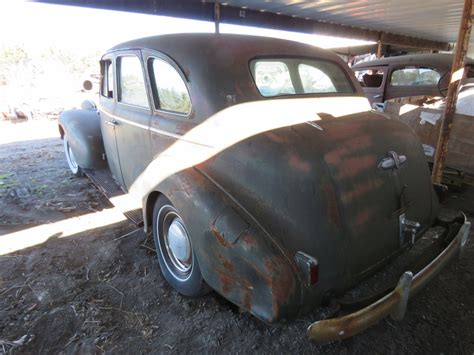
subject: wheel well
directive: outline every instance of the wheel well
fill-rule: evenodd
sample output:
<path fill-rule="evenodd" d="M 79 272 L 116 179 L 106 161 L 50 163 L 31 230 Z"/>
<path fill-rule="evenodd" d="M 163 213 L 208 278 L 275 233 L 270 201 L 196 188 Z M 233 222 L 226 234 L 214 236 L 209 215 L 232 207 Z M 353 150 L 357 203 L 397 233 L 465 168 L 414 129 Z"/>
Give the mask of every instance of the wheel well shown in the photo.
<path fill-rule="evenodd" d="M 149 194 L 147 199 L 146 206 L 145 225 L 149 228 L 152 226 L 153 222 L 153 211 L 154 205 L 159 196 L 163 194 L 162 193 L 158 191 L 154 191 Z"/>
<path fill-rule="evenodd" d="M 58 127 L 60 134 L 62 140 L 64 136 L 64 134 L 65 133 L 63 127 L 60 125 L 58 125 Z"/>

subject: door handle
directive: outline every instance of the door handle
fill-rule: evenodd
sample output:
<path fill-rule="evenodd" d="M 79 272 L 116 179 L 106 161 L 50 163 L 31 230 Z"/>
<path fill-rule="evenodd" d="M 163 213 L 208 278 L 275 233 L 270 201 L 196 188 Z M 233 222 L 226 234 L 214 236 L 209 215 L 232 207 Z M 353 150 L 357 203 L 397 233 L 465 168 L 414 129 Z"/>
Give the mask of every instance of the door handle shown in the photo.
<path fill-rule="evenodd" d="M 115 120 L 110 120 L 112 121 L 105 121 L 106 124 L 113 126 L 117 126 L 118 124 L 119 123 Z"/>

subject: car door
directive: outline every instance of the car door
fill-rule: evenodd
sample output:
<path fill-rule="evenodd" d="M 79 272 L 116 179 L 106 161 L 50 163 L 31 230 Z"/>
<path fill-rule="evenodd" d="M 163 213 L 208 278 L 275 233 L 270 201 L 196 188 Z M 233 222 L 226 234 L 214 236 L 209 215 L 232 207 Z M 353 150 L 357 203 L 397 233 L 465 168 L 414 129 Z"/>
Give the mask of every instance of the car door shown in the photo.
<path fill-rule="evenodd" d="M 197 125 L 194 119 L 194 114 L 188 87 L 188 81 L 184 73 L 174 61 L 161 53 L 153 51 L 143 51 L 143 54 L 149 79 L 150 88 L 153 98 L 153 112 L 150 123 L 151 142 L 153 153 L 153 158 L 157 157 L 161 154 L 168 155 L 173 154 L 168 148 L 178 141 L 183 145 L 185 149 L 198 149 L 192 143 L 186 140 L 186 133 Z"/>
<path fill-rule="evenodd" d="M 384 102 L 384 90 L 387 79 L 387 66 L 376 66 L 355 70 L 354 72 L 364 91 L 371 104 Z"/>
<path fill-rule="evenodd" d="M 129 192 L 135 181 L 146 168 L 150 162 L 152 155 L 150 149 L 150 135 L 149 128 L 151 113 L 150 102 L 142 59 L 140 51 L 136 50 L 118 52 L 116 56 L 117 80 L 117 102 L 114 112 L 114 117 L 117 122 L 115 128 L 117 144 L 121 170 L 125 187 Z"/>
<path fill-rule="evenodd" d="M 101 61 L 101 90 L 100 88 L 99 110 L 102 136 L 108 165 L 114 177 L 121 186 L 123 186 L 123 181 L 119 159 L 116 138 L 116 129 L 117 122 L 114 118 L 114 110 L 116 102 L 117 90 L 115 77 L 115 63 L 113 54 L 110 54 L 103 57 Z"/>

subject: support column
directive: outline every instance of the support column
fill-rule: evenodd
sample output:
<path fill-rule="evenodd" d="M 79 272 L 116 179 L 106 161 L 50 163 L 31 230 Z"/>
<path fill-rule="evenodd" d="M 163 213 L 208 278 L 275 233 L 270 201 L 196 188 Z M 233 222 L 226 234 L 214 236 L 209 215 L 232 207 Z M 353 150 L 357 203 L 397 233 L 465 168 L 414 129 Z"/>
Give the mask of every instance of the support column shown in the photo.
<path fill-rule="evenodd" d="M 220 21 L 220 0 L 215 0 L 214 5 L 214 13 L 215 29 L 215 33 L 220 33 L 220 27 L 219 29 Z"/>
<path fill-rule="evenodd" d="M 434 165 L 432 175 L 432 179 L 433 183 L 437 184 L 441 183 L 452 125 L 456 108 L 457 96 L 459 85 L 463 76 L 465 60 L 468 48 L 472 23 L 472 19 L 474 15 L 473 0 L 465 0 L 462 18 L 459 31 L 458 38 L 456 43 L 451 73 L 451 77 L 446 98 L 446 105 L 439 135 L 434 161 Z"/>

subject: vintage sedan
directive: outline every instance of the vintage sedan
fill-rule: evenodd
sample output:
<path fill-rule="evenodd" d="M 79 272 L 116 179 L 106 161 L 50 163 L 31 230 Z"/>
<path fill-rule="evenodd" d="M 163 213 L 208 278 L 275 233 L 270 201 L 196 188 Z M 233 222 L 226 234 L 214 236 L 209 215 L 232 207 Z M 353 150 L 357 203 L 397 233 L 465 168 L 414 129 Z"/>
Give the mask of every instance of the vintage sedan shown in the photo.
<path fill-rule="evenodd" d="M 412 96 L 446 96 L 453 59 L 453 54 L 418 54 L 383 58 L 356 64 L 352 68 L 371 103 L 382 103 L 388 100 L 396 98 Z M 474 77 L 474 60 L 467 57 L 466 64 L 466 76 L 470 77 Z"/>
<path fill-rule="evenodd" d="M 326 341 L 352 336 L 390 313 L 397 318 L 402 317 L 411 291 L 415 292 L 465 247 L 470 225 L 462 213 L 446 218 L 438 219 L 438 203 L 421 145 L 407 126 L 371 110 L 369 103 L 351 70 L 333 53 L 300 43 L 260 37 L 217 34 L 178 34 L 139 39 L 116 46 L 107 52 L 100 62 L 102 76 L 99 107 L 63 112 L 58 123 L 69 165 L 74 174 L 102 169 L 105 160 L 121 189 L 141 199 L 144 229 L 152 230 L 163 277 L 181 294 L 193 297 L 202 295 L 212 289 L 243 309 L 268 322 L 293 317 L 316 308 L 329 299 L 336 298 L 418 244 L 433 226 L 445 232 L 433 239 L 439 255 L 430 259 L 415 276 L 406 268 L 396 275 L 397 288 L 382 293 L 379 300 L 350 315 L 315 322 L 307 332 L 313 340 Z"/>

